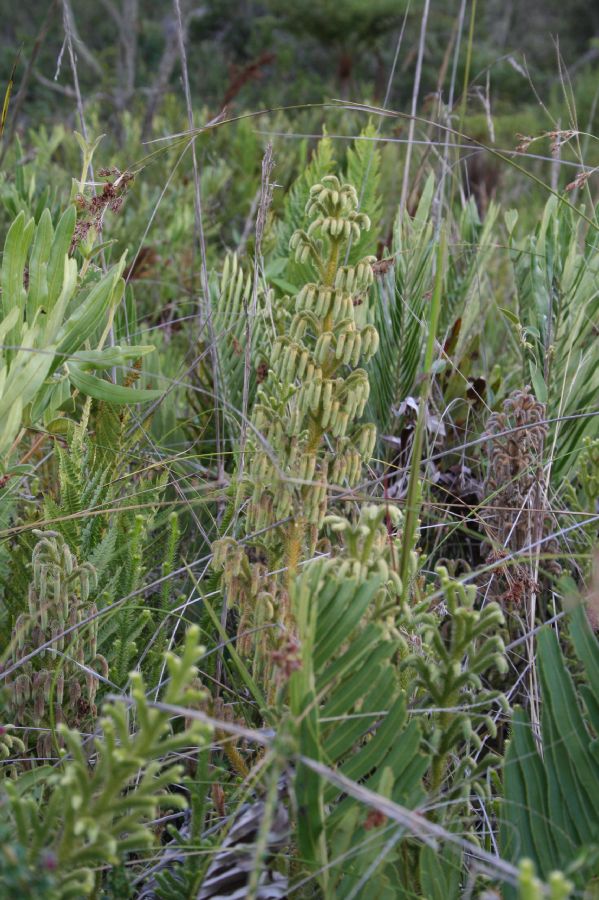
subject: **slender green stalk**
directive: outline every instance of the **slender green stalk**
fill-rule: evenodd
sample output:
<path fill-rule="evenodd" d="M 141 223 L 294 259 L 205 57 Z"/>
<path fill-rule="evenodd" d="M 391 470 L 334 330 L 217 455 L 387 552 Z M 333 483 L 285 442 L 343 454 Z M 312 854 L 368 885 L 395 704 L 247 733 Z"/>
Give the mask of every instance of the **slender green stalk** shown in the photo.
<path fill-rule="evenodd" d="M 229 637 L 218 616 L 207 598 L 203 597 L 202 601 L 205 609 L 209 616 L 221 639 L 228 643 L 228 652 L 244 683 L 251 693 L 255 700 L 259 705 L 266 717 L 268 717 L 268 705 L 264 696 L 239 655 L 230 641 Z M 201 597 L 203 593 L 202 588 L 199 582 L 190 568 L 184 563 L 187 572 Z"/>
<path fill-rule="evenodd" d="M 280 768 L 274 761 L 269 772 L 268 786 L 264 804 L 264 812 L 256 840 L 254 863 L 250 876 L 246 896 L 248 900 L 256 900 L 259 888 L 259 881 L 268 849 L 268 840 L 274 812 L 278 799 L 278 780 L 280 776 Z"/>
<path fill-rule="evenodd" d="M 462 132 L 463 125 L 467 110 L 468 86 L 471 64 L 474 35 L 474 28 L 476 16 L 477 0 L 473 0 L 469 26 L 468 40 L 466 48 L 466 56 L 462 94 L 460 105 L 459 122 L 458 132 Z M 453 209 L 453 205 L 457 179 L 453 178 L 451 182 L 451 187 L 449 199 L 449 210 Z M 450 132 L 446 132 L 446 139 L 449 140 Z"/>
<path fill-rule="evenodd" d="M 400 566 L 400 572 L 403 588 L 403 600 L 407 599 L 409 591 L 409 563 L 420 506 L 419 491 L 419 473 L 421 460 L 426 408 L 430 394 L 432 370 L 436 334 L 439 318 L 446 249 L 446 227 L 442 224 L 437 255 L 435 281 L 431 302 L 429 328 L 424 364 L 424 383 L 422 389 L 412 451 L 406 508 L 406 514 Z"/>
<path fill-rule="evenodd" d="M 473 0 L 469 26 L 469 30 L 465 66 L 463 91 L 461 100 L 459 129 L 461 132 L 462 129 L 467 107 L 468 85 L 470 74 L 472 55 L 472 51 L 474 39 L 474 31 L 477 8 L 477 0 Z"/>

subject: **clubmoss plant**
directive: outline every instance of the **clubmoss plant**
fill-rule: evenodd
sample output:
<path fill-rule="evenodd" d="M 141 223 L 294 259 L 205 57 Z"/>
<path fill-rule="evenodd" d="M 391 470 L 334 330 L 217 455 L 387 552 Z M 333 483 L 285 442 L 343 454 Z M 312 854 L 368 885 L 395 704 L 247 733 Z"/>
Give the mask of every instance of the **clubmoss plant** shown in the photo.
<path fill-rule="evenodd" d="M 524 857 L 519 864 L 518 895 L 519 900 L 539 900 L 543 897 L 547 897 L 551 900 L 567 900 L 573 889 L 573 884 L 559 871 L 552 872 L 549 877 L 548 891 L 541 881 L 535 874 L 534 865 L 530 859 Z"/>
<path fill-rule="evenodd" d="M 485 524 L 493 545 L 488 561 L 495 561 L 510 551 L 520 552 L 527 547 L 528 567 L 518 563 L 514 575 L 505 569 L 501 572 L 507 583 L 507 589 L 500 594 L 501 602 L 520 603 L 535 589 L 534 548 L 550 525 L 543 462 L 543 452 L 548 429 L 546 422 L 546 408 L 527 388 L 512 392 L 504 402 L 502 411 L 492 413 L 487 422 L 487 433 L 491 439 L 489 471 L 485 487 L 489 501 L 485 519 Z M 556 554 L 559 549 L 555 541 L 543 540 L 542 554 Z M 546 560 L 543 567 L 559 576 L 561 569 L 556 560 Z M 502 578 L 493 577 L 491 585 L 497 594 Z"/>
<path fill-rule="evenodd" d="M 17 897 L 21 900 L 37 900 L 41 898 L 48 900 L 55 900 L 59 896 L 56 890 L 55 868 L 56 862 L 52 854 L 43 855 L 34 865 L 27 858 L 27 848 L 14 838 L 14 829 L 8 821 L 0 825 L 0 883 L 5 897 Z"/>
<path fill-rule="evenodd" d="M 10 757 L 18 756 L 25 752 L 25 744 L 18 736 L 14 734 L 14 725 L 9 724 L 0 726 L 0 760 L 4 761 Z"/>
<path fill-rule="evenodd" d="M 586 509 L 591 510 L 595 509 L 599 495 L 599 439 L 593 440 L 587 436 L 582 441 L 582 450 L 580 455 L 579 470 L 579 478 L 585 501 L 586 501 Z"/>
<path fill-rule="evenodd" d="M 532 526 L 528 516 L 521 513 L 523 509 L 539 510 L 542 499 L 543 476 L 542 457 L 545 438 L 548 430 L 545 421 L 545 406 L 534 397 L 528 389 L 514 391 L 504 402 L 502 411 L 493 413 L 487 423 L 487 431 L 492 441 L 489 473 L 486 484 L 487 492 L 492 495 L 488 524 L 500 546 L 522 547 L 530 542 L 531 527 L 535 531 L 536 523 Z"/>
<path fill-rule="evenodd" d="M 359 212 L 356 189 L 331 174 L 312 187 L 306 209 L 308 228 L 295 231 L 289 245 L 299 263 L 311 263 L 317 279 L 304 285 L 293 300 L 293 314 L 285 333 L 278 337 L 272 350 L 270 375 L 259 390 L 253 416 L 254 434 L 249 476 L 252 493 L 247 516 L 248 533 L 279 523 L 264 540 L 271 547 L 281 541 L 290 576 L 294 573 L 302 552 L 314 547 L 326 513 L 328 483 L 353 486 L 359 481 L 364 460 L 370 459 L 376 434 L 373 424 L 358 424 L 369 396 L 369 374 L 358 363 L 367 363 L 378 348 L 378 332 L 366 319 L 364 303 L 373 280 L 372 257 L 366 257 L 351 267 L 342 264 L 350 245 L 371 227 L 367 216 Z"/>
<path fill-rule="evenodd" d="M 9 683 L 10 704 L 16 725 L 35 727 L 37 735 L 37 754 L 45 758 L 52 753 L 52 728 L 55 723 L 65 722 L 72 727 L 89 726 L 96 713 L 95 699 L 99 681 L 98 674 L 108 676 L 108 663 L 97 650 L 97 622 L 93 621 L 63 636 L 64 632 L 93 616 L 97 609 L 93 596 L 96 580 L 95 570 L 88 561 L 80 564 L 61 536 L 52 532 L 42 533 L 34 549 L 32 560 L 33 576 L 29 587 L 28 610 L 18 617 L 13 628 L 10 664 L 18 666 Z M 19 665 L 34 650 L 52 640 L 52 646 Z"/>
<path fill-rule="evenodd" d="M 356 188 L 329 174 L 311 188 L 306 208 L 307 228 L 295 230 L 288 245 L 298 263 L 310 266 L 315 279 L 303 285 L 294 297 L 284 301 L 292 310 L 273 346 L 267 379 L 258 387 L 248 444 L 249 463 L 245 477 L 249 499 L 246 515 L 246 543 L 253 547 L 251 563 L 244 549 L 229 540 L 215 548 L 215 567 L 223 570 L 230 596 L 242 608 L 242 623 L 256 625 L 271 617 L 285 623 L 289 606 L 288 595 L 300 558 L 314 552 L 327 512 L 330 486 L 353 487 L 360 481 L 363 463 L 371 458 L 376 436 L 375 425 L 359 422 L 369 397 L 369 376 L 360 363 L 366 364 L 377 351 L 380 337 L 368 319 L 367 299 L 373 280 L 373 256 L 368 256 L 351 265 L 344 264 L 354 243 L 370 228 L 370 219 L 360 211 Z M 285 570 L 285 579 L 264 588 L 256 583 L 256 563 L 266 571 Z"/>
<path fill-rule="evenodd" d="M 5 780 L 5 794 L 1 798 L 12 821 L 16 838 L 26 850 L 26 863 L 39 868 L 39 861 L 50 854 L 55 862 L 60 898 L 97 896 L 103 868 L 123 863 L 130 852 L 136 853 L 155 844 L 155 834 L 150 824 L 160 809 L 185 809 L 186 801 L 182 794 L 169 790 L 182 779 L 184 768 L 176 760 L 184 749 L 205 747 L 210 738 L 210 729 L 196 721 L 179 730 L 172 726 L 173 715 L 169 708 L 192 705 L 204 696 L 194 688 L 197 672 L 196 663 L 204 651 L 198 642 L 199 629 L 190 627 L 178 657 L 170 652 L 165 657 L 169 677 L 162 699 L 167 709 L 160 709 L 149 703 L 145 684 L 140 673 L 131 673 L 131 696 L 105 705 L 91 749 L 95 765 L 89 767 L 89 749 L 78 732 L 61 725 L 59 729 L 66 747 L 61 760 L 47 780 L 42 803 L 33 781 L 17 787 Z"/>
<path fill-rule="evenodd" d="M 505 708 L 507 704 L 501 692 L 485 688 L 482 678 L 493 668 L 503 675 L 507 670 L 504 642 L 497 632 L 504 623 L 503 613 L 497 603 L 491 601 L 481 610 L 475 609 L 476 588 L 451 579 L 443 566 L 437 568 L 449 618 L 448 633 L 437 622 L 423 634 L 423 651 L 411 655 L 403 661 L 401 668 L 413 670 L 412 688 L 417 690 L 424 706 L 434 709 L 428 743 L 433 750 L 431 785 L 434 792 L 441 787 L 452 751 L 464 741 L 476 750 L 481 750 L 482 742 L 477 732 L 482 726 L 492 736 L 496 736 L 496 725 L 487 711 L 496 703 Z M 475 770 L 476 765 L 467 758 L 465 763 Z"/>
<path fill-rule="evenodd" d="M 403 641 L 406 634 L 411 634 L 426 622 L 430 623 L 435 620 L 429 613 L 429 603 L 426 598 L 417 602 L 416 598 L 412 598 L 410 604 L 403 600 L 403 583 L 398 573 L 402 544 L 405 539 L 403 513 L 397 506 L 389 505 L 363 504 L 355 521 L 336 513 L 325 517 L 325 525 L 336 539 L 342 541 L 342 547 L 333 547 L 333 541 L 322 540 L 319 545 L 330 552 L 329 566 L 335 577 L 340 580 L 350 577 L 362 582 L 377 574 L 383 579 L 373 607 L 373 617 L 380 622 L 384 622 L 389 634 Z M 413 578 L 417 573 L 418 557 L 416 549 L 411 547 L 409 575 Z"/>

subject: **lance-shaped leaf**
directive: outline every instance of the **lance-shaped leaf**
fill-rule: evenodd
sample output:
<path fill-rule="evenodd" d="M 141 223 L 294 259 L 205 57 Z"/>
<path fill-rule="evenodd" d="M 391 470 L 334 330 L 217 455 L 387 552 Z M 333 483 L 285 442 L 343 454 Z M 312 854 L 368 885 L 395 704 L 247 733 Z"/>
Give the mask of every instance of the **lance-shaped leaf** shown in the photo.
<path fill-rule="evenodd" d="M 104 323 L 111 304 L 118 302 L 125 285 L 120 278 L 123 269 L 125 260 L 124 255 L 116 266 L 112 268 L 91 290 L 84 301 L 72 313 L 59 331 L 57 352 L 58 356 L 55 366 L 59 364 L 61 360 L 77 351 Z"/>
<path fill-rule="evenodd" d="M 76 364 L 69 364 L 69 377 L 73 385 L 84 394 L 100 401 L 116 404 L 125 404 L 151 401 L 160 398 L 164 392 L 159 390 L 139 389 L 117 385 L 99 378 L 85 371 Z"/>
<path fill-rule="evenodd" d="M 127 360 L 136 359 L 146 355 L 155 349 L 153 345 L 134 345 L 130 347 L 123 347 L 116 345 L 102 350 L 78 351 L 71 356 L 71 360 L 75 362 L 80 369 L 84 371 L 108 368 L 114 366 L 120 366 L 125 364 Z"/>

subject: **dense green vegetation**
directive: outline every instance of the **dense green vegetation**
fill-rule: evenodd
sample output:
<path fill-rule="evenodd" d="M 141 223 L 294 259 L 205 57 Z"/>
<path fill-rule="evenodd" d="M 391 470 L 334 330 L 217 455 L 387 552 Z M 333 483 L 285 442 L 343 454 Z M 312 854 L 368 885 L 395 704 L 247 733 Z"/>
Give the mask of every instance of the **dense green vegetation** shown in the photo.
<path fill-rule="evenodd" d="M 131 0 L 76 5 L 62 0 L 32 14 L 26 5 L 5 14 L 0 189 L 0 836 L 0 898 L 382 898 L 591 898 L 599 896 L 599 353 L 599 218 L 597 214 L 597 15 L 592 6 L 530 2 L 527 26 L 517 5 L 357 3 L 155 3 Z"/>

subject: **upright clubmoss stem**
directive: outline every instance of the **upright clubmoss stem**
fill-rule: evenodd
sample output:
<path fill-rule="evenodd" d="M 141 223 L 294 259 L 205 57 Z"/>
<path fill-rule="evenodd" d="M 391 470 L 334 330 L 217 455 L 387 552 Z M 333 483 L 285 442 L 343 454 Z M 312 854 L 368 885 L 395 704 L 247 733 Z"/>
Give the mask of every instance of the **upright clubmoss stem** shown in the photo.
<path fill-rule="evenodd" d="M 333 239 L 331 242 L 330 252 L 325 269 L 325 285 L 333 287 L 338 266 L 340 243 L 338 240 Z M 331 318 L 331 314 L 329 314 L 324 321 Z"/>
<path fill-rule="evenodd" d="M 288 531 L 286 555 L 287 559 L 287 574 L 288 590 L 290 589 L 297 570 L 306 528 L 305 518 L 300 510 L 299 516 L 291 523 Z M 328 287 L 333 287 L 339 262 L 340 241 L 332 239 L 328 258 L 324 270 L 324 284 Z M 310 422 L 309 429 L 309 438 L 306 450 L 309 453 L 316 453 L 320 445 L 324 431 L 319 422 L 319 417 L 313 417 Z M 323 320 L 322 331 L 325 332 L 331 329 L 333 322 L 333 314 L 330 310 Z"/>
<path fill-rule="evenodd" d="M 434 798 L 440 790 L 445 772 L 447 758 L 447 754 L 443 753 L 438 753 L 434 756 L 431 768 L 431 792 Z M 451 713 L 445 712 L 439 716 L 439 727 L 442 732 L 446 730 L 451 723 Z M 448 700 L 446 705 L 450 706 L 450 700 Z"/>
<path fill-rule="evenodd" d="M 256 434 L 264 437 L 264 442 L 249 438 L 252 451 L 244 482 L 251 492 L 246 515 L 247 532 L 261 534 L 260 542 L 276 572 L 285 569 L 284 579 L 272 579 L 266 591 L 271 610 L 290 610 L 289 599 L 302 556 L 315 546 L 327 512 L 329 480 L 354 486 L 359 482 L 363 462 L 371 458 L 376 432 L 373 424 L 360 422 L 368 399 L 369 383 L 365 365 L 377 351 L 380 338 L 374 325 L 355 313 L 355 306 L 362 302 L 374 282 L 373 256 L 340 265 L 347 246 L 371 227 L 369 217 L 359 210 L 359 198 L 354 187 L 329 174 L 311 188 L 306 206 L 307 228 L 294 231 L 288 245 L 299 265 L 310 264 L 314 281 L 307 281 L 296 293 L 292 316 L 273 344 L 268 377 L 258 389 L 251 420 Z M 255 591 L 260 579 L 234 565 L 230 579 L 238 595 L 241 588 L 253 605 L 246 618 L 256 620 Z"/>

